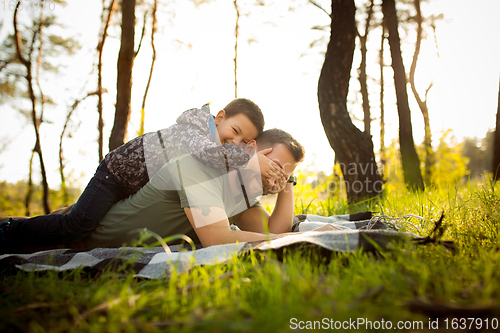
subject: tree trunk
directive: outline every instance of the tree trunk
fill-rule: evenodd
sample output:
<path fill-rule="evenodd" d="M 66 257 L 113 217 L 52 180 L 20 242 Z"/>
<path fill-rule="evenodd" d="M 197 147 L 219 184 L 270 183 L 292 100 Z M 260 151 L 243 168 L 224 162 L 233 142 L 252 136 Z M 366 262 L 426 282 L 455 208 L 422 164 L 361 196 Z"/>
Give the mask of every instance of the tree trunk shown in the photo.
<path fill-rule="evenodd" d="M 31 214 L 30 210 L 30 206 L 33 190 L 32 174 L 32 170 L 33 160 L 35 151 L 33 148 L 31 155 L 29 163 L 29 171 L 28 178 L 27 191 L 25 199 L 25 216 L 30 216 Z"/>
<path fill-rule="evenodd" d="M 22 39 L 19 31 L 17 27 L 17 19 L 18 9 L 21 3 L 22 2 L 18 2 L 14 12 L 13 24 L 14 28 L 14 36 L 16 47 L 16 52 L 19 60 L 26 69 L 26 74 L 25 78 L 27 82 L 28 92 L 31 102 L 32 110 L 31 114 L 35 132 L 35 147 L 34 149 L 39 157 L 42 180 L 43 192 L 43 204 L 45 213 L 49 214 L 51 211 L 48 201 L 49 197 L 49 190 L 46 173 L 41 146 L 39 129 L 40 123 L 39 119 L 37 116 L 36 105 L 37 101 L 33 86 L 32 65 L 32 54 L 36 36 L 39 35 L 42 24 L 40 21 L 40 26 L 38 27 L 38 31 L 34 31 L 32 41 L 31 40 L 30 52 L 27 59 L 22 55 Z"/>
<path fill-rule="evenodd" d="M 431 82 L 425 93 L 425 98 L 423 101 L 418 93 L 415 84 L 415 75 L 422 37 L 422 18 L 420 8 L 420 0 L 414 0 L 415 10 L 416 8 L 417 36 L 412 63 L 410 69 L 409 80 L 411 89 L 423 116 L 424 124 L 424 140 L 425 162 L 424 178 L 428 185 L 431 180 L 431 172 L 433 161 L 433 155 L 431 133 L 428 108 L 427 103 L 427 94 L 432 87 L 433 83 Z"/>
<path fill-rule="evenodd" d="M 496 128 L 494 136 L 494 142 L 493 163 L 493 179 L 496 181 L 500 179 L 500 81 L 499 83 L 498 104 L 496 118 Z"/>
<path fill-rule="evenodd" d="M 153 6 L 152 19 L 151 43 L 152 51 L 152 59 L 149 76 L 145 91 L 143 97 L 141 112 L 141 119 L 140 128 L 138 134 L 139 136 L 144 134 L 145 130 L 144 128 L 145 124 L 145 108 L 147 96 L 153 74 L 154 66 L 156 59 L 156 51 L 154 39 L 156 31 L 157 17 L 156 13 L 157 11 L 157 0 L 154 0 Z"/>
<path fill-rule="evenodd" d="M 355 9 L 354 0 L 332 0 L 332 8 L 331 35 L 318 84 L 318 97 L 321 120 L 330 144 L 335 152 L 336 158 L 340 165 L 343 174 L 346 187 L 348 200 L 352 203 L 378 195 L 381 191 L 383 183 L 378 172 L 373 151 L 373 145 L 370 135 L 362 132 L 354 126 L 349 116 L 346 103 L 356 37 Z"/>
<path fill-rule="evenodd" d="M 66 181 L 64 173 L 65 163 L 64 165 L 63 144 L 63 140 L 71 117 L 73 113 L 79 104 L 81 102 L 88 97 L 95 95 L 99 95 L 99 91 L 95 91 L 97 92 L 92 92 L 87 94 L 84 98 L 75 101 L 69 110 L 60 136 L 59 149 L 59 168 L 61 183 L 61 189 L 63 193 L 62 195 L 63 199 L 63 205 L 67 207 L 70 203 L 69 200 L 69 196 L 67 190 Z"/>
<path fill-rule="evenodd" d="M 98 153 L 99 163 L 103 158 L 104 154 L 103 153 L 104 148 L 103 147 L 103 129 L 104 125 L 103 118 L 103 104 L 102 97 L 103 93 L 102 80 L 102 64 L 103 50 L 107 35 L 107 31 L 109 27 L 111 18 L 115 8 L 117 0 L 112 0 L 107 10 L 107 17 L 105 21 L 104 17 L 106 10 L 103 0 L 103 11 L 101 20 L 104 25 L 103 28 L 100 40 L 97 47 L 98 53 L 98 85 L 97 89 L 98 95 L 98 130 L 99 134 L 98 141 Z"/>
<path fill-rule="evenodd" d="M 382 29 L 380 51 L 379 56 L 380 78 L 380 160 L 381 164 L 382 174 L 384 174 L 385 170 L 386 161 L 385 142 L 385 117 L 384 94 L 384 55 L 385 33 L 385 26 L 382 22 Z"/>
<path fill-rule="evenodd" d="M 240 15 L 239 8 L 237 2 L 237 0 L 234 0 L 234 5 L 236 12 L 235 34 L 235 46 L 234 67 L 234 76 L 235 94 L 235 98 L 237 98 L 237 65 L 238 47 L 239 27 L 239 23 Z"/>
<path fill-rule="evenodd" d="M 367 49 L 366 45 L 367 41 L 367 37 L 369 32 L 370 24 L 373 11 L 374 2 L 375 1 L 371 0 L 365 25 L 365 31 L 363 36 L 359 35 L 360 42 L 361 56 L 361 61 L 359 69 L 359 77 L 360 87 L 362 98 L 362 102 L 364 118 L 364 132 L 370 135 L 371 133 L 370 128 L 371 124 L 371 120 L 368 89 L 367 83 L 366 64 L 366 59 Z"/>
<path fill-rule="evenodd" d="M 124 144 L 126 139 L 128 122 L 130 118 L 131 107 L 132 72 L 135 55 L 134 45 L 135 33 L 135 0 L 122 0 L 122 20 L 121 29 L 122 27 L 121 43 L 117 66 L 117 97 L 114 123 L 109 142 L 109 149 L 110 151 Z"/>
<path fill-rule="evenodd" d="M 382 7 L 384 16 L 384 20 L 389 34 L 388 38 L 390 47 L 396 94 L 399 119 L 399 140 L 403 171 L 405 183 L 412 189 L 421 190 L 425 189 L 420 169 L 420 162 L 415 148 L 412 131 L 411 117 L 406 86 L 407 82 L 405 69 L 402 59 L 399 33 L 398 32 L 398 23 L 395 5 L 395 0 L 383 0 Z"/>

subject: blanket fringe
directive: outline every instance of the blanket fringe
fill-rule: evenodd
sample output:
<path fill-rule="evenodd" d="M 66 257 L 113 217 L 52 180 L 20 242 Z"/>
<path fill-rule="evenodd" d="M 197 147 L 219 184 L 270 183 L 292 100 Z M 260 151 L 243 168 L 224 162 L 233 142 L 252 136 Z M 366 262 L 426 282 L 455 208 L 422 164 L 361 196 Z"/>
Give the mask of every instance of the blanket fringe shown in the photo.
<path fill-rule="evenodd" d="M 412 227 L 420 233 L 421 229 L 412 223 L 406 220 L 412 217 L 421 220 L 425 220 L 424 218 L 417 215 L 411 214 L 407 214 L 401 217 L 390 217 L 386 215 L 377 215 L 372 217 L 369 222 L 366 228 L 369 230 L 375 227 L 378 222 L 382 223 L 386 225 L 390 228 L 396 231 L 400 231 L 401 227 L 401 224 L 406 224 Z"/>

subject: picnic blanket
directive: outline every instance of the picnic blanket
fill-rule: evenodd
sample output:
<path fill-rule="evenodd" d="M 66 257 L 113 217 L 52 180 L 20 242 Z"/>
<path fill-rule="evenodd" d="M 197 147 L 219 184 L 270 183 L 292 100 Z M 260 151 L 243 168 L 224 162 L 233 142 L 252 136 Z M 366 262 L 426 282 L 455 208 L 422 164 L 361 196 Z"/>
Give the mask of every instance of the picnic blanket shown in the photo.
<path fill-rule="evenodd" d="M 8 254 L 0 256 L 0 272 L 7 268 L 28 271 L 66 271 L 82 267 L 87 270 L 97 272 L 118 267 L 136 272 L 135 276 L 150 279 L 168 278 L 174 269 L 180 272 L 185 272 L 198 265 L 211 265 L 225 262 L 236 256 L 243 256 L 252 250 L 262 252 L 270 250 L 276 251 L 286 248 L 293 248 L 305 245 L 322 249 L 329 253 L 338 252 L 375 251 L 388 248 L 389 244 L 418 239 L 418 235 L 408 232 L 397 231 L 395 225 L 387 220 L 376 216 L 368 220 L 358 221 L 349 221 L 349 214 L 329 218 L 330 220 L 318 221 L 318 217 L 311 215 L 297 215 L 294 219 L 293 230 L 304 232 L 272 240 L 256 242 L 248 242 L 220 245 L 203 248 L 199 245 L 193 250 L 181 245 L 170 246 L 170 254 L 161 247 L 153 247 L 147 248 L 135 247 L 80 249 L 60 249 L 38 252 L 31 254 Z M 309 230 L 327 222 L 338 226 L 341 230 L 318 232 Z"/>

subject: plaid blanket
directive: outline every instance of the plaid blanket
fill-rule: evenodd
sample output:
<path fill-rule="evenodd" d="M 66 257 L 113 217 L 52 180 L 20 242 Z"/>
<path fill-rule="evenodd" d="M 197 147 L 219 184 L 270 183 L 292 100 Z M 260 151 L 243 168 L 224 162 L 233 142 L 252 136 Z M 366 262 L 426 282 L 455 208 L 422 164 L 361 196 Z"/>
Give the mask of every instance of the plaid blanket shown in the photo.
<path fill-rule="evenodd" d="M 233 257 L 247 254 L 250 250 L 257 251 L 278 250 L 306 245 L 326 250 L 326 253 L 339 252 L 372 251 L 388 248 L 389 244 L 419 239 L 420 237 L 412 233 L 396 231 L 394 225 L 383 219 L 376 216 L 368 220 L 356 221 L 351 221 L 349 215 L 338 216 L 328 221 L 318 221 L 314 215 L 297 215 L 294 219 L 294 230 L 305 232 L 268 241 L 228 244 L 202 248 L 198 245 L 194 250 L 181 245 L 171 246 L 169 254 L 161 247 L 144 248 L 136 247 L 81 249 L 60 249 L 38 252 L 31 254 L 8 254 L 0 256 L 0 271 L 11 269 L 30 271 L 44 271 L 48 270 L 59 271 L 73 270 L 80 267 L 91 272 L 98 272 L 110 269 L 133 270 L 136 277 L 151 279 L 158 279 L 168 277 L 173 270 L 184 272 L 197 265 L 211 265 L 225 262 Z M 332 223 L 343 230 L 318 232 L 312 231 L 307 231 L 320 225 L 322 223 Z"/>

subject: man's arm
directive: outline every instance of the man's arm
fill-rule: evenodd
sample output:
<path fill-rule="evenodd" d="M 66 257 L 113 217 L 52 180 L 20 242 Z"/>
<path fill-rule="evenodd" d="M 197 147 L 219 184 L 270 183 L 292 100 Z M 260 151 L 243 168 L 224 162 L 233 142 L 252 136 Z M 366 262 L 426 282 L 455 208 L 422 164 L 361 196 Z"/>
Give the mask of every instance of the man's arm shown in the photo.
<path fill-rule="evenodd" d="M 207 215 L 207 212 L 197 208 L 189 208 L 185 207 L 184 210 L 187 217 L 198 237 L 203 247 L 240 242 L 248 242 L 275 239 L 290 235 L 296 235 L 301 233 L 291 232 L 271 235 L 248 231 L 231 230 L 229 224 L 225 211 L 221 208 L 217 207 L 210 207 L 210 211 Z M 323 231 L 340 230 L 340 229 L 332 225 L 328 224 L 324 226 L 310 231 Z M 220 221 L 206 224 L 207 221 L 211 221 L 215 217 L 223 217 Z M 250 208 L 255 209 L 254 212 L 257 212 L 256 208 Z"/>
<path fill-rule="evenodd" d="M 205 223 L 208 221 L 212 221 L 215 217 L 220 218 L 225 216 L 225 212 L 222 208 L 216 207 L 210 207 L 210 213 L 198 208 L 189 208 L 185 207 L 184 210 L 187 217 L 198 237 L 203 247 L 224 244 L 240 242 L 247 242 L 272 239 L 285 236 L 285 234 L 277 235 L 267 235 L 254 232 L 244 231 L 239 231 L 231 230 L 227 216 L 217 222 L 209 223 Z"/>
<path fill-rule="evenodd" d="M 254 207 L 249 209 L 242 213 L 240 217 L 236 223 L 240 229 L 260 233 L 266 232 L 265 227 L 267 225 L 269 233 L 278 234 L 291 232 L 291 230 L 294 214 L 294 200 L 293 183 L 286 183 L 284 189 L 280 192 L 278 194 L 275 207 L 271 215 L 262 207 Z"/>

